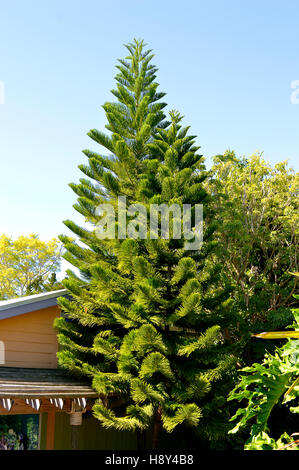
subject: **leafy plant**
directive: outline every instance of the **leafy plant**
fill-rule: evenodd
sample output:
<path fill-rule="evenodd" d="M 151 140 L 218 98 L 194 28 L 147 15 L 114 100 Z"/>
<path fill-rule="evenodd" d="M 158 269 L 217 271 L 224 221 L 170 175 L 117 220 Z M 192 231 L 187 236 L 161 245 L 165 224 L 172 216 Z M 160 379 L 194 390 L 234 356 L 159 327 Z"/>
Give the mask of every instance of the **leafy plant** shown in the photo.
<path fill-rule="evenodd" d="M 299 392 L 299 309 L 292 309 L 295 320 L 292 326 L 295 331 L 279 332 L 271 332 L 252 335 L 258 338 L 277 339 L 287 338 L 287 343 L 280 348 L 277 348 L 274 354 L 267 353 L 262 364 L 255 363 L 250 367 L 245 367 L 242 371 L 244 374 L 240 381 L 230 394 L 228 400 L 246 401 L 246 406 L 239 408 L 235 415 L 231 419 L 231 421 L 239 420 L 234 428 L 229 431 L 229 433 L 236 433 L 240 428 L 252 423 L 249 440 L 245 443 L 245 449 L 265 449 L 267 448 L 278 449 L 282 448 L 283 440 L 287 441 L 284 448 L 294 448 L 299 449 L 297 442 L 285 433 L 276 441 L 268 436 L 268 423 L 269 417 L 275 405 L 280 404 L 286 405 L 292 413 L 299 413 L 299 408 L 298 404 Z M 299 273 L 294 273 L 297 277 Z M 290 402 L 294 406 L 289 406 Z M 295 296 L 298 300 L 299 296 Z"/>
<path fill-rule="evenodd" d="M 279 439 L 277 440 L 270 438 L 268 434 L 263 431 L 252 438 L 251 442 L 245 445 L 245 450 L 299 450 L 299 440 L 294 440 L 294 437 L 299 434 L 295 433 L 290 436 L 286 433 L 283 433 Z"/>

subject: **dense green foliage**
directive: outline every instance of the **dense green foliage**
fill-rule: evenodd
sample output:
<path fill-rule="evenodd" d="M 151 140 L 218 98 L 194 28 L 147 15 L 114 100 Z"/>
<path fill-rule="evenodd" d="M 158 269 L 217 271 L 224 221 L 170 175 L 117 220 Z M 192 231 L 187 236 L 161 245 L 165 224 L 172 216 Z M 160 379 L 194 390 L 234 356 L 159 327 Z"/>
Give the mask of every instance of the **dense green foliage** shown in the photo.
<path fill-rule="evenodd" d="M 244 374 L 230 395 L 228 400 L 238 400 L 244 404 L 231 419 L 233 421 L 238 419 L 238 423 L 229 433 L 236 433 L 241 428 L 251 424 L 250 436 L 245 445 L 245 449 L 249 450 L 258 449 L 278 449 L 286 445 L 286 448 L 293 449 L 295 445 L 290 445 L 294 440 L 285 431 L 277 441 L 268 436 L 269 428 L 269 419 L 274 407 L 280 404 L 285 406 L 286 412 L 299 413 L 299 365 L 298 361 L 299 341 L 299 309 L 292 309 L 295 320 L 292 331 L 262 334 L 257 336 L 272 338 L 280 338 L 289 337 L 287 342 L 284 346 L 277 348 L 274 354 L 266 353 L 263 363 L 254 363 L 251 367 L 247 367 L 242 370 Z M 299 429 L 293 429 L 293 434 L 297 435 Z M 295 296 L 298 300 L 299 296 Z"/>
<path fill-rule="evenodd" d="M 15 450 L 25 449 L 26 450 L 38 450 L 39 430 L 39 414 L 33 415 L 0 415 L 0 450 L 3 450 L 3 447 L 8 446 L 14 446 Z"/>
<path fill-rule="evenodd" d="M 297 303 L 292 295 L 295 291 L 297 280 L 290 273 L 298 270 L 299 197 L 299 176 L 283 162 L 277 164 L 273 167 L 264 161 L 259 154 L 246 158 L 239 158 L 232 152 L 227 152 L 222 156 L 215 157 L 212 169 L 212 177 L 208 181 L 208 187 L 213 195 L 213 199 L 220 221 L 218 232 L 219 248 L 218 254 L 225 267 L 223 274 L 233 285 L 236 308 L 242 311 L 249 327 L 256 331 L 260 328 L 269 329 L 285 327 L 291 320 L 290 308 Z"/>
<path fill-rule="evenodd" d="M 95 339 L 94 348 L 114 364 L 115 374 L 96 373 L 93 383 L 100 393 L 104 395 L 119 393 L 127 406 L 126 417 L 117 417 L 105 403 L 95 406 L 95 413 L 104 425 L 123 429 L 149 426 L 153 415 L 162 420 L 162 426 L 170 432 L 181 422 L 196 426 L 206 407 L 212 407 L 215 414 L 222 396 L 215 396 L 214 382 L 218 381 L 226 374 L 230 374 L 236 361 L 230 350 L 225 344 L 221 330 L 221 318 L 226 308 L 226 293 L 221 289 L 217 290 L 215 286 L 216 273 L 205 265 L 205 254 L 184 250 L 184 240 L 175 240 L 172 235 L 169 240 L 163 239 L 141 241 L 127 240 L 114 246 L 120 272 L 128 277 L 126 301 L 123 297 L 107 305 L 117 321 L 127 332 L 121 342 L 117 338 L 101 332 Z M 148 168 L 141 179 L 141 189 L 137 191 L 144 204 L 165 203 L 169 205 L 175 202 L 181 205 L 193 195 L 194 202 L 201 202 L 207 199 L 207 195 L 200 187 L 203 176 L 195 172 L 202 158 L 195 153 L 197 149 L 187 135 L 187 129 L 180 129 L 178 115 L 172 115 L 173 121 L 168 131 L 160 129 L 150 147 L 153 158 L 147 162 Z M 110 286 L 103 282 L 103 273 L 98 277 L 99 297 L 110 294 Z M 211 249 L 207 240 L 204 251 Z M 218 318 L 220 324 L 214 324 Z"/>
<path fill-rule="evenodd" d="M 94 408 L 95 415 L 105 426 L 120 429 L 144 429 L 156 422 L 155 429 L 161 425 L 169 432 L 182 423 L 196 427 L 200 419 L 203 425 L 198 427 L 202 434 L 216 437 L 225 431 L 225 398 L 237 359 L 234 353 L 237 348 L 225 339 L 224 330 L 231 321 L 230 314 L 229 287 L 219 285 L 220 265 L 208 261 L 214 246 L 212 238 L 215 227 L 211 224 L 205 226 L 205 239 L 201 250 L 186 250 L 183 239 L 175 239 L 171 226 L 169 239 L 163 239 L 160 232 L 158 239 L 108 239 L 99 235 L 102 217 L 96 210 L 100 203 L 110 202 L 118 215 L 117 197 L 126 196 L 129 203 L 141 203 L 147 208 L 153 204 L 177 204 L 182 208 L 184 204 L 204 204 L 204 214 L 207 220 L 212 216 L 209 206 L 209 197 L 203 186 L 206 173 L 194 139 L 180 123 L 181 117 L 175 112 L 170 112 L 171 122 L 167 123 L 162 111 L 164 104 L 158 101 L 164 95 L 156 91 L 157 85 L 154 81 L 156 69 L 150 65 L 151 54 L 143 51 L 143 44 L 138 42 L 128 46 L 130 55 L 119 66 L 120 73 L 116 77 L 118 102 L 104 105 L 108 121 L 107 129 L 113 133 L 111 137 L 94 130 L 88 134 L 113 154 L 105 157 L 94 152 L 84 151 L 88 158 L 88 165 L 81 165 L 81 170 L 95 182 L 85 179 L 70 186 L 79 197 L 75 207 L 94 228 L 88 231 L 69 221 L 64 222 L 79 238 L 80 244 L 65 236 L 60 237 L 66 249 L 65 258 L 81 271 L 80 278 L 70 271 L 65 284 L 73 300 L 61 299 L 60 303 L 68 318 L 60 318 L 56 323 L 62 348 L 58 355 L 59 363 L 71 371 L 89 376 L 101 398 Z M 195 228 L 194 215 L 190 227 Z M 119 406 L 114 410 L 117 398 Z"/>

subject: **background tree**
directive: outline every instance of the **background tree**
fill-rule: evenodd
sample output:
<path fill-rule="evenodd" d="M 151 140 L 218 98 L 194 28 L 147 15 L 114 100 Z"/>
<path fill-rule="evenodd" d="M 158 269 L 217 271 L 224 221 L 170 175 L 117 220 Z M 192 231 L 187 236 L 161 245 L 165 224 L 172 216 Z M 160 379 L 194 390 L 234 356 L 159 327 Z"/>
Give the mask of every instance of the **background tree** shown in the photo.
<path fill-rule="evenodd" d="M 256 331 L 260 329 L 272 329 L 284 327 L 289 323 L 292 315 L 290 308 L 297 304 L 293 296 L 298 282 L 289 272 L 298 270 L 298 238 L 299 216 L 298 198 L 299 190 L 299 175 L 287 167 L 287 162 L 282 162 L 272 166 L 264 161 L 259 154 L 246 158 L 238 158 L 234 152 L 227 152 L 222 156 L 215 156 L 208 187 L 214 196 L 213 201 L 219 220 L 217 235 L 219 242 L 218 254 L 224 266 L 223 275 L 233 286 L 236 309 L 244 312 L 243 317 L 248 328 Z"/>
<path fill-rule="evenodd" d="M 30 283 L 26 290 L 26 295 L 28 295 L 40 293 L 48 291 L 52 291 L 56 290 L 63 289 L 63 285 L 61 281 L 57 280 L 57 276 L 56 273 L 52 273 L 51 275 L 46 278 L 39 276 Z"/>
<path fill-rule="evenodd" d="M 37 235 L 21 236 L 14 240 L 3 233 L 0 237 L 0 298 L 7 299 L 17 296 L 21 296 L 46 290 L 47 284 L 51 290 L 57 287 L 53 278 L 60 268 L 61 247 L 57 239 L 53 239 L 48 242 L 40 240 Z"/>

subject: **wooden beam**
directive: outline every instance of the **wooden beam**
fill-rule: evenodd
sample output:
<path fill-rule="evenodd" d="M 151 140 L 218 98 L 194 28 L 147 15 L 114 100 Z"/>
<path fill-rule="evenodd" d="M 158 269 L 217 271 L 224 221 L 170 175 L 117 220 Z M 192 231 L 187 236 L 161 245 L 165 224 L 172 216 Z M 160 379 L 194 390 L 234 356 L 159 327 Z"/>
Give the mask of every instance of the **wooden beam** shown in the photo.
<path fill-rule="evenodd" d="M 0 415 L 11 415 L 26 414 L 45 413 L 57 411 L 69 411 L 71 406 L 71 400 L 65 400 L 64 407 L 62 410 L 58 410 L 55 406 L 51 404 L 49 400 L 42 400 L 41 406 L 40 406 L 39 410 L 36 410 L 26 403 L 24 399 L 15 399 L 12 407 L 10 411 L 9 411 L 2 405 L 2 401 L 0 399 Z"/>
<path fill-rule="evenodd" d="M 0 399 L 0 403 L 3 408 L 9 412 L 12 408 L 14 403 L 14 400 L 7 398 L 9 399 L 2 398 L 4 399 Z"/>
<path fill-rule="evenodd" d="M 27 389 L 24 386 L 21 391 L 18 391 L 14 388 L 6 387 L 5 392 L 2 388 L 0 383 L 0 394 L 1 398 L 18 398 L 25 399 L 29 397 L 38 399 L 49 398 L 55 399 L 56 398 L 80 398 L 78 397 L 87 398 L 97 398 L 95 392 L 91 392 L 85 389 L 73 390 L 70 391 L 69 387 L 65 389 L 49 390 L 39 390 L 31 387 Z"/>
<path fill-rule="evenodd" d="M 40 413 L 63 412 L 71 412 L 73 399 L 63 399 L 63 408 L 61 409 L 56 407 L 54 401 L 52 404 L 49 399 L 43 399 L 40 406 L 39 410 L 36 410 L 26 403 L 25 399 L 16 398 L 10 411 L 4 407 L 1 398 L 0 401 L 0 415 L 7 415 L 30 414 Z M 87 402 L 86 409 L 89 410 L 92 408 L 92 402 Z"/>
<path fill-rule="evenodd" d="M 49 399 L 50 403 L 61 410 L 63 409 L 64 405 L 64 400 L 61 398 L 56 398 L 58 399 L 54 398 L 56 399 Z"/>
<path fill-rule="evenodd" d="M 87 401 L 86 398 L 75 398 L 74 401 L 77 406 L 81 409 L 82 409 L 82 410 L 86 408 Z"/>
<path fill-rule="evenodd" d="M 32 407 L 34 410 L 39 411 L 40 407 L 42 403 L 41 400 L 37 399 L 25 399 L 26 404 Z"/>
<path fill-rule="evenodd" d="M 48 412 L 47 423 L 46 443 L 46 450 L 54 450 L 55 432 L 55 420 L 56 412 L 54 411 L 50 412 Z"/>

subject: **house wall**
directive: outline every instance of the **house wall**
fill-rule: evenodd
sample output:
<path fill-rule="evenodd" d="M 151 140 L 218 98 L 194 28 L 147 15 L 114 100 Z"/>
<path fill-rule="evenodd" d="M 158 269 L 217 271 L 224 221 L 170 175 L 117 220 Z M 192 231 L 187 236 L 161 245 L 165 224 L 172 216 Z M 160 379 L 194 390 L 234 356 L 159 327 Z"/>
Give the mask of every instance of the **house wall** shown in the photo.
<path fill-rule="evenodd" d="M 0 342 L 1 348 L 0 367 L 48 368 L 57 368 L 57 363 L 56 354 L 58 350 L 57 336 L 53 326 L 54 319 L 60 315 L 60 310 L 58 306 L 54 306 L 40 310 L 5 319 L 0 320 Z"/>

